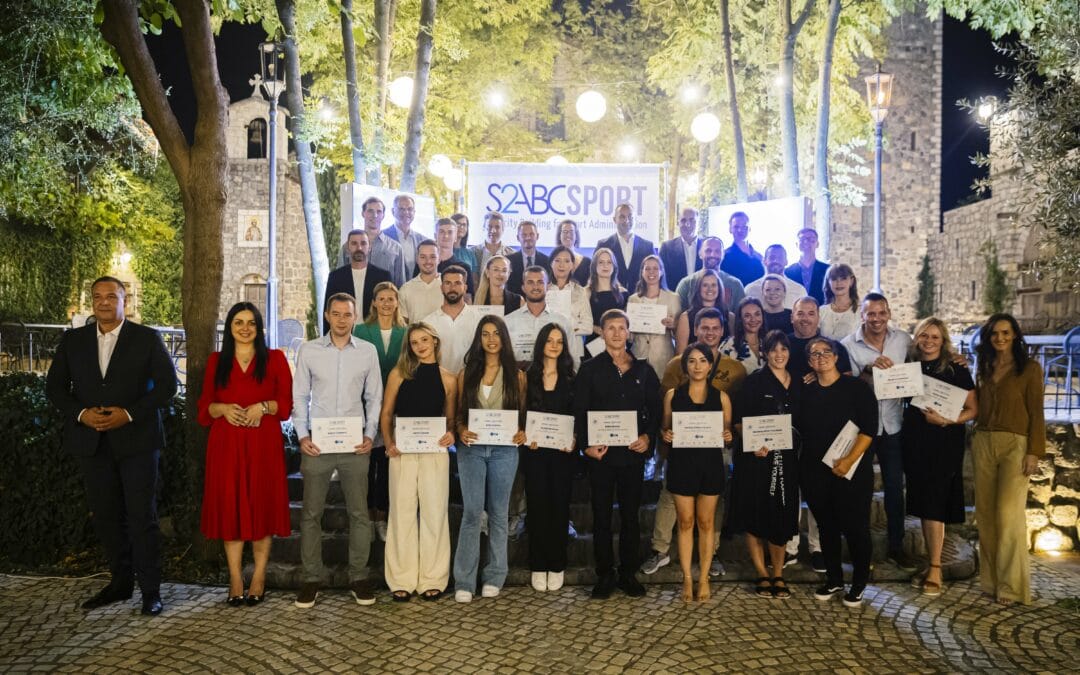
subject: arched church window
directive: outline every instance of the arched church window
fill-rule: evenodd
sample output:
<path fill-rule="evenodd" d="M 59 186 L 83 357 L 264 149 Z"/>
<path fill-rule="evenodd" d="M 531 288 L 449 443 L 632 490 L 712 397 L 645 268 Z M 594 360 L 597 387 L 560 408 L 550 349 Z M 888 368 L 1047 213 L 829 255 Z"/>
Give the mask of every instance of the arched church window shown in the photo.
<path fill-rule="evenodd" d="M 261 118 L 256 118 L 250 122 L 247 128 L 247 158 L 252 159 L 261 159 L 267 157 L 267 124 L 265 120 Z"/>

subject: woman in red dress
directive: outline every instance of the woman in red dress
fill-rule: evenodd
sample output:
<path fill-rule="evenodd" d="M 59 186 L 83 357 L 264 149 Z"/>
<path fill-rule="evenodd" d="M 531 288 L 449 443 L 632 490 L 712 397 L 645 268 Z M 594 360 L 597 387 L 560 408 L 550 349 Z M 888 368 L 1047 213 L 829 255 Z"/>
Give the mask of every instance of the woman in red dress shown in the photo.
<path fill-rule="evenodd" d="M 221 352 L 214 352 L 208 360 L 202 394 L 199 401 L 199 423 L 210 427 L 206 458 L 201 530 L 208 539 L 223 539 L 230 575 L 229 606 L 256 605 L 265 598 L 265 576 L 273 535 L 286 536 L 291 534 L 281 422 L 289 417 L 292 405 L 292 378 L 287 359 L 280 350 L 268 350 L 265 342 L 262 317 L 253 303 L 241 302 L 233 306 L 227 314 Z M 244 541 L 252 542 L 254 570 L 250 586 L 245 594 L 241 564 Z"/>

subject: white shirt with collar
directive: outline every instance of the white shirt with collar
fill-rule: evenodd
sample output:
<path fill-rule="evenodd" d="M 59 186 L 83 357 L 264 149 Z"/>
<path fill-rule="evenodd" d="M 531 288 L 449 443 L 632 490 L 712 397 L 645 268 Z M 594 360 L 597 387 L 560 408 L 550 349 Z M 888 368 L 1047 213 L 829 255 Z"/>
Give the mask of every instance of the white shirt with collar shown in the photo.
<path fill-rule="evenodd" d="M 635 235 L 631 232 L 628 238 L 624 239 L 621 234 L 616 233 L 616 240 L 620 247 L 623 260 L 628 269 L 631 267 L 631 262 L 633 254 Z M 620 280 L 626 285 L 632 287 L 636 284 L 637 280 Z"/>
<path fill-rule="evenodd" d="M 508 315 L 504 319 L 511 337 L 516 361 L 530 361 L 533 356 L 532 352 L 535 346 L 535 341 L 541 329 L 549 323 L 555 323 L 561 326 L 566 336 L 568 343 L 567 347 L 576 367 L 580 362 L 583 350 L 582 340 L 574 337 L 573 328 L 569 318 L 560 313 L 551 311 L 546 303 L 539 315 L 534 315 L 530 310 L 527 303 L 523 303 L 521 307 Z M 523 339 L 527 336 L 531 336 L 531 340 Z"/>
<path fill-rule="evenodd" d="M 683 250 L 685 260 L 687 275 L 692 274 L 698 257 L 697 245 L 699 240 L 697 236 L 689 243 L 680 235 L 679 240 Z"/>
<path fill-rule="evenodd" d="M 351 267 L 351 271 L 354 291 L 354 298 L 358 304 L 362 302 L 367 270 L 367 266 L 359 269 Z M 365 315 L 368 308 L 360 308 L 357 318 L 357 323 L 362 323 L 364 314 Z"/>
<path fill-rule="evenodd" d="M 105 376 L 121 330 L 124 324 L 123 319 L 116 327 L 107 332 L 102 332 L 99 327 L 95 332 L 97 336 L 98 357 L 99 367 L 103 379 Z"/>
<path fill-rule="evenodd" d="M 879 356 L 886 356 L 896 365 L 903 364 L 906 360 L 912 339 L 907 333 L 889 326 L 886 331 L 883 349 L 879 351 L 865 341 L 862 324 L 853 333 L 844 338 L 841 343 L 848 351 L 851 364 L 856 376 L 872 365 Z M 879 425 L 878 434 L 896 434 L 901 430 L 903 416 L 902 399 L 886 399 L 879 401 Z"/>
<path fill-rule="evenodd" d="M 455 375 L 462 370 L 464 363 L 464 358 L 472 342 L 477 325 L 482 317 L 473 307 L 466 305 L 455 319 L 444 312 L 441 306 L 422 320 L 432 326 L 438 334 L 440 342 L 440 365 Z"/>
<path fill-rule="evenodd" d="M 441 276 L 437 273 L 431 282 L 424 282 L 420 275 L 411 279 L 402 286 L 399 291 L 399 302 L 401 315 L 410 322 L 416 322 L 430 314 L 440 307 L 444 301 L 441 290 Z"/>

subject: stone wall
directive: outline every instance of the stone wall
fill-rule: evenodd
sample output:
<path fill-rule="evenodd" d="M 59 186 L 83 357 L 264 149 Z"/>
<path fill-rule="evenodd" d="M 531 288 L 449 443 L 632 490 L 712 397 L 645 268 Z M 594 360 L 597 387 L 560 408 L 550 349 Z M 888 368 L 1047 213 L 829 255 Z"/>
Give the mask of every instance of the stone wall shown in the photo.
<path fill-rule="evenodd" d="M 942 46 L 942 21 L 926 19 L 921 13 L 901 15 L 886 31 L 887 48 L 881 69 L 896 76 L 891 107 L 884 124 L 883 181 L 883 228 L 881 282 L 884 293 L 889 297 L 895 325 L 906 327 L 914 322 L 914 305 L 918 292 L 917 277 L 930 235 L 938 231 L 940 208 Z M 873 178 L 872 174 L 858 182 L 867 192 L 863 208 L 835 206 L 829 255 L 831 261 L 847 263 L 854 268 L 861 294 L 871 289 L 873 276 Z M 873 143 L 866 148 L 869 165 L 873 169 Z M 860 91 L 866 91 L 861 78 L 853 85 Z M 873 71 L 873 64 L 865 64 L 863 76 Z"/>
<path fill-rule="evenodd" d="M 1080 533 L 1078 529 L 1078 515 L 1080 508 L 1080 427 L 1069 425 L 1047 425 L 1047 454 L 1040 463 L 1038 473 L 1031 478 L 1028 498 L 1027 518 L 1030 547 L 1034 550 L 1063 551 L 1080 550 Z"/>

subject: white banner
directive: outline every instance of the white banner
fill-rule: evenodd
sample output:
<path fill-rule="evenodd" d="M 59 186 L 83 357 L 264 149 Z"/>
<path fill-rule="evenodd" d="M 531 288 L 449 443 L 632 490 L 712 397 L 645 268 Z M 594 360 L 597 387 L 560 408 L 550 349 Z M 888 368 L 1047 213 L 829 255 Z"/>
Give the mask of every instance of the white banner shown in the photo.
<path fill-rule="evenodd" d="M 540 163 L 468 163 L 467 168 L 467 213 L 470 219 L 470 244 L 481 244 L 484 239 L 483 217 L 488 211 L 500 211 L 504 216 L 503 243 L 517 246 L 516 227 L 521 220 L 529 220 L 537 224 L 539 235 L 538 246 L 546 248 L 556 245 L 557 224 L 568 218 L 578 224 L 581 249 L 592 249 L 598 241 L 615 233 L 614 210 L 621 203 L 630 203 L 634 213 L 634 233 L 659 245 L 664 208 L 663 166 L 658 164 L 582 164 L 552 165 Z"/>

